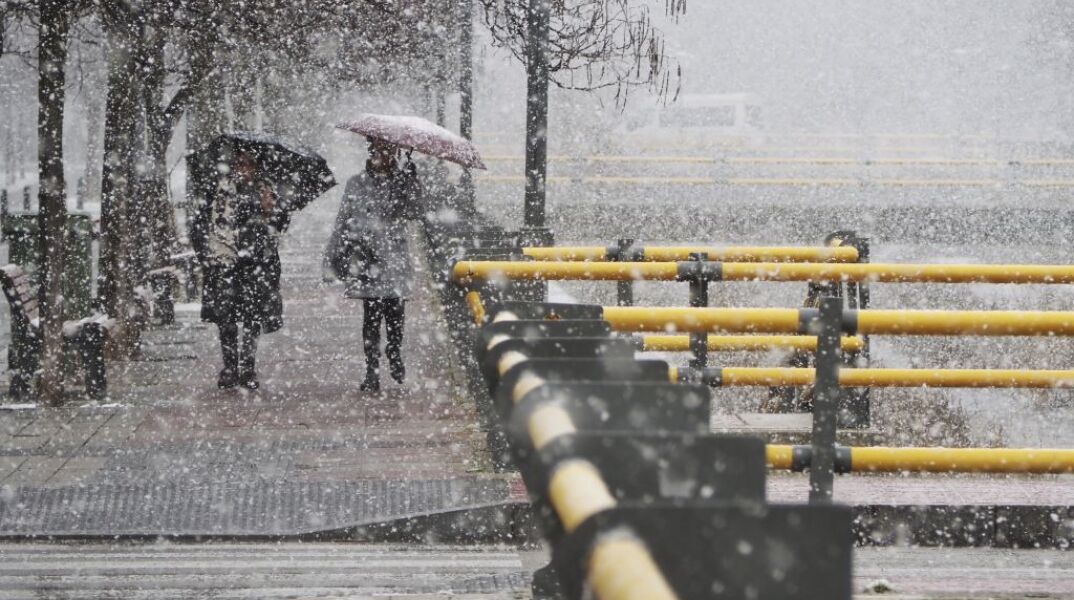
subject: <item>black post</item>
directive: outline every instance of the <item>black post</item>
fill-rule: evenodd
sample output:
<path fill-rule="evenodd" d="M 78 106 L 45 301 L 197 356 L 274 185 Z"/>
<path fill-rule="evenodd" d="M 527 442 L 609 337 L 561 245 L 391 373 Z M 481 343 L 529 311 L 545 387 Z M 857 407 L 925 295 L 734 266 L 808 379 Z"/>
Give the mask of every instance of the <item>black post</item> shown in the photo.
<path fill-rule="evenodd" d="M 77 182 L 76 191 L 76 210 L 82 211 L 84 208 L 84 204 L 86 192 L 86 182 L 84 177 L 80 177 Z"/>
<path fill-rule="evenodd" d="M 844 403 L 840 406 L 839 417 L 839 426 L 847 428 L 864 428 L 869 426 L 871 421 L 870 388 L 847 388 L 842 396 Z M 828 235 L 825 242 L 831 245 L 847 246 L 855 248 L 858 253 L 858 263 L 869 263 L 869 240 L 860 236 L 853 230 L 840 230 Z M 845 294 L 840 294 L 845 300 L 845 308 L 852 310 L 865 309 L 869 303 L 869 283 L 865 281 L 859 283 L 853 282 L 845 282 Z M 850 367 L 868 367 L 870 358 L 868 337 L 863 335 L 864 345 L 861 351 L 848 352 L 844 356 L 844 364 Z"/>
<path fill-rule="evenodd" d="M 708 288 L 709 282 L 702 269 L 698 267 L 689 282 L 690 290 L 690 306 L 696 308 L 708 307 L 709 302 Z M 691 350 L 693 357 L 690 362 L 690 366 L 697 369 L 705 369 L 708 365 L 707 344 L 708 332 L 692 332 L 689 336 Z M 703 263 L 708 261 L 708 253 L 690 253 L 687 259 L 693 262 Z"/>
<path fill-rule="evenodd" d="M 472 140 L 473 96 L 473 0 L 459 0 L 460 33 L 459 40 L 460 50 L 459 57 L 460 67 L 459 80 L 460 102 L 460 135 L 467 140 Z M 468 218 L 476 212 L 476 204 L 474 184 L 471 169 L 464 168 L 460 182 L 460 210 Z"/>
<path fill-rule="evenodd" d="M 548 49 L 550 14 L 549 0 L 529 0 L 527 11 L 527 97 L 526 136 L 524 222 L 519 234 L 521 246 L 550 246 L 554 244 L 553 233 L 546 227 L 545 188 L 547 172 L 548 76 Z M 547 282 L 536 282 L 533 292 L 533 301 L 545 301 L 547 297 Z"/>
<path fill-rule="evenodd" d="M 31 211 L 31 189 L 29 185 L 26 186 L 24 186 L 23 193 L 23 209 L 26 213 Z"/>
<path fill-rule="evenodd" d="M 833 490 L 836 450 L 835 446 L 841 391 L 838 380 L 839 369 L 843 361 L 841 352 L 840 339 L 842 334 L 843 308 L 841 298 L 823 297 L 820 301 L 818 320 L 809 323 L 808 334 L 818 336 L 812 424 L 812 460 L 810 470 L 810 503 L 814 504 L 831 502 Z"/>
<path fill-rule="evenodd" d="M 526 181 L 524 215 L 524 227 L 529 228 L 544 228 L 546 224 L 547 139 L 549 74 L 548 69 L 548 50 L 550 11 L 549 0 L 529 0 L 527 16 L 527 102 L 525 175 Z"/>
<path fill-rule="evenodd" d="M 617 282 L 617 306 L 634 306 L 634 280 Z M 609 257 L 613 262 L 623 262 L 630 261 L 632 257 L 630 255 L 634 240 L 627 238 L 620 238 Z"/>
<path fill-rule="evenodd" d="M 7 220 L 9 212 L 8 197 L 8 193 L 6 189 L 2 189 L 0 192 L 0 241 L 5 240 L 5 235 L 3 231 L 3 225 Z"/>

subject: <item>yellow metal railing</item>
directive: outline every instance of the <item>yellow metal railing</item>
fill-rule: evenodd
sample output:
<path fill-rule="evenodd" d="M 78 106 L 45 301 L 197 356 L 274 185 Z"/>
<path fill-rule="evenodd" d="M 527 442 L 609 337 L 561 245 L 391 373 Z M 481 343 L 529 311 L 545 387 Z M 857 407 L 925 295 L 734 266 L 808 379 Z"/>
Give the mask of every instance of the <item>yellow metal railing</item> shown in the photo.
<path fill-rule="evenodd" d="M 948 388 L 1057 388 L 1074 387 L 1074 370 L 1002 370 L 980 369 L 898 369 L 846 368 L 839 371 L 839 385 L 847 387 L 925 387 Z M 805 368 L 723 367 L 712 371 L 718 374 L 719 387 L 744 387 L 751 386 L 766 387 L 806 386 L 814 384 L 816 370 Z M 679 371 L 679 377 L 683 376 L 685 372 Z"/>
<path fill-rule="evenodd" d="M 837 459 L 837 469 L 846 472 L 913 472 L 968 473 L 1051 474 L 1074 473 L 1074 449 L 949 448 L 879 447 L 842 447 L 837 449 L 842 454 Z M 770 468 L 781 470 L 799 470 L 808 468 L 808 464 L 799 464 L 795 457 L 796 449 L 808 449 L 808 446 L 768 445 L 766 449 L 767 461 Z"/>
<path fill-rule="evenodd" d="M 703 253 L 707 255 L 707 260 L 716 262 L 771 263 L 805 262 L 812 263 L 839 262 L 856 262 L 859 258 L 857 249 L 849 247 L 743 246 L 647 246 L 635 248 L 638 252 L 636 260 L 642 262 L 669 262 L 689 260 L 690 254 Z M 522 249 L 524 255 L 538 261 L 578 261 L 601 262 L 609 261 L 609 248 L 597 246 L 576 247 L 528 247 Z"/>
<path fill-rule="evenodd" d="M 1051 336 L 1074 336 L 1074 312 L 1013 311 L 862 310 L 845 312 L 846 324 L 844 329 L 847 333 L 889 335 Z M 810 315 L 809 309 L 750 308 L 603 307 L 603 317 L 615 330 L 636 332 L 723 333 L 753 333 L 794 334 L 803 333 Z"/>
<path fill-rule="evenodd" d="M 785 349 L 805 351 L 815 351 L 817 346 L 816 336 L 796 335 L 773 336 L 769 335 L 708 335 L 706 348 L 710 351 L 760 351 L 776 349 Z M 641 351 L 668 352 L 686 352 L 691 350 L 689 335 L 646 335 L 641 337 Z M 866 346 L 862 337 L 843 337 L 841 344 L 843 350 L 849 352 L 860 352 Z"/>
<path fill-rule="evenodd" d="M 764 263 L 722 262 L 714 266 L 712 281 L 837 282 L 842 281 L 896 283 L 998 283 L 1021 284 L 1074 284 L 1074 265 L 892 264 L 868 263 Z M 545 281 L 550 280 L 626 281 L 652 280 L 665 281 L 681 281 L 686 278 L 680 269 L 680 262 L 616 262 L 558 261 L 552 259 L 531 262 L 509 261 L 458 261 L 451 273 L 455 282 L 463 284 L 493 280 Z"/>

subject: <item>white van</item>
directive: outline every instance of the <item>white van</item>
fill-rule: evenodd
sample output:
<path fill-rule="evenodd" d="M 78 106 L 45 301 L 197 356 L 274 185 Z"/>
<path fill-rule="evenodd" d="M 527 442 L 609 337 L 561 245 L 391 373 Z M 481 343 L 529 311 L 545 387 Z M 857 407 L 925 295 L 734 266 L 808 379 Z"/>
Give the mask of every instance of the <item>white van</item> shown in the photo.
<path fill-rule="evenodd" d="M 642 145 L 685 143 L 693 145 L 703 144 L 740 143 L 745 139 L 763 133 L 762 106 L 751 93 L 730 94 L 685 94 L 665 106 L 628 108 L 622 119 L 621 134 L 626 136 L 632 141 Z"/>

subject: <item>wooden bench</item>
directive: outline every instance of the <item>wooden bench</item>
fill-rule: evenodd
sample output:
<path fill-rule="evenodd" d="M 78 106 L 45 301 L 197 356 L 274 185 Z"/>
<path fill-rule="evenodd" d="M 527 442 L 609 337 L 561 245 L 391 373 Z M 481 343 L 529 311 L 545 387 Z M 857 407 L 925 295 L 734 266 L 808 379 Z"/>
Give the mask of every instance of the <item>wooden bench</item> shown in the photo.
<path fill-rule="evenodd" d="M 23 269 L 19 265 L 10 264 L 0 268 L 0 284 L 9 303 L 11 315 L 11 345 L 9 349 L 10 395 L 16 399 L 32 395 L 34 378 L 39 369 L 41 341 L 37 287 L 32 285 Z M 77 351 L 85 372 L 85 391 L 90 398 L 99 399 L 106 396 L 107 386 L 104 359 L 104 344 L 116 325 L 115 321 L 104 315 L 99 314 L 79 320 L 66 321 L 63 326 L 63 340 L 66 348 L 73 348 Z"/>

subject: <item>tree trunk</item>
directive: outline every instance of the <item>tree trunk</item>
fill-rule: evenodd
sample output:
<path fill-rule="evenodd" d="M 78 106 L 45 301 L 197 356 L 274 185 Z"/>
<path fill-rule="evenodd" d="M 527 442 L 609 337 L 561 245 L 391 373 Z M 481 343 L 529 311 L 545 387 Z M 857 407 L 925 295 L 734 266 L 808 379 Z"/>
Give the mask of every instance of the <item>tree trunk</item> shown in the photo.
<path fill-rule="evenodd" d="M 62 138 L 64 115 L 66 46 L 70 23 L 64 0 L 39 0 L 40 31 L 39 36 L 39 102 L 38 135 L 40 257 L 40 309 L 42 337 L 39 390 L 41 401 L 54 406 L 62 403 L 64 378 L 63 361 L 63 282 L 67 217 Z"/>
<path fill-rule="evenodd" d="M 144 235 L 147 254 L 144 258 L 146 270 L 163 265 L 177 244 L 174 215 L 168 196 L 166 153 L 173 128 L 169 126 L 166 109 L 163 105 L 165 77 L 165 39 L 161 27 L 151 27 L 146 33 L 139 66 L 144 78 L 142 93 L 146 123 L 146 141 L 143 176 L 137 211 L 139 217 L 136 223 Z"/>
<path fill-rule="evenodd" d="M 204 37 L 196 36 L 190 41 L 191 73 L 201 74 L 197 86 L 192 88 L 191 104 L 187 112 L 187 132 L 186 147 L 188 156 L 194 155 L 206 148 L 213 138 L 223 132 L 226 117 L 223 78 L 219 70 L 215 68 L 213 53 L 213 43 Z M 188 164 L 187 175 L 187 228 L 192 224 L 190 216 L 205 200 L 214 180 L 215 169 L 193 168 Z"/>
<path fill-rule="evenodd" d="M 237 52 L 233 54 L 233 67 L 230 71 L 228 95 L 232 109 L 231 126 L 235 129 L 252 131 L 257 129 L 257 81 L 256 58 L 242 56 Z"/>
<path fill-rule="evenodd" d="M 135 156 L 138 109 L 136 54 L 138 39 L 137 27 L 129 15 L 119 14 L 106 17 L 108 86 L 105 109 L 104 160 L 102 174 L 102 187 L 100 268 L 101 278 L 100 294 L 107 314 L 117 319 L 118 331 L 112 338 L 111 353 L 126 356 L 133 350 L 138 334 L 132 307 L 134 288 L 127 272 L 130 267 L 132 229 L 130 224 L 135 182 Z"/>

